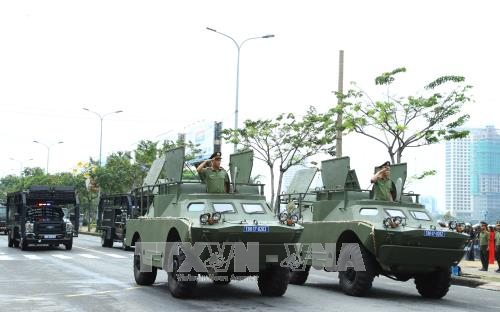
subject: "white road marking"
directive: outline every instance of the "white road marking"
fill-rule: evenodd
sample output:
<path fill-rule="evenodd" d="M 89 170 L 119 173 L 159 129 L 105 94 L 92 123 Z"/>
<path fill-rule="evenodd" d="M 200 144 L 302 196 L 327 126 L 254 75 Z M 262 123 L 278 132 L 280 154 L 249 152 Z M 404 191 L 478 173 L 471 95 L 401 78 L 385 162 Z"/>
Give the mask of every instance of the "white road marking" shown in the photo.
<path fill-rule="evenodd" d="M 5 255 L 0 255 L 0 261 L 5 260 L 14 260 L 14 258 L 9 257 L 11 256 Z"/>
<path fill-rule="evenodd" d="M 126 259 L 127 257 L 115 254 L 105 254 L 108 256 L 119 259 Z"/>
<path fill-rule="evenodd" d="M 25 257 L 31 260 L 41 260 L 42 258 L 40 256 L 34 255 L 22 255 Z"/>
<path fill-rule="evenodd" d="M 80 254 L 78 255 L 89 259 L 98 259 L 101 258 L 90 254 Z"/>
<path fill-rule="evenodd" d="M 51 255 L 54 257 L 65 260 L 66 259 L 71 259 L 73 258 L 68 256 L 62 255 Z"/>

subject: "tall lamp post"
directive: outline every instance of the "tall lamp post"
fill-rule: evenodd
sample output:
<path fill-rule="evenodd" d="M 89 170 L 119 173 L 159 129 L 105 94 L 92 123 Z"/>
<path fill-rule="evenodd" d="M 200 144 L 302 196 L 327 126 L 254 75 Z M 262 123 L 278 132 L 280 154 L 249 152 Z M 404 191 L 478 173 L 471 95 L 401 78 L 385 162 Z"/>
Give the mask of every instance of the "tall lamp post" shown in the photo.
<path fill-rule="evenodd" d="M 33 143 L 37 143 L 42 145 L 46 147 L 47 149 L 47 155 L 46 172 L 47 176 L 49 173 L 49 165 L 50 153 L 50 149 L 52 146 L 64 143 L 63 141 L 60 141 L 56 143 L 49 145 L 46 144 L 38 141 L 36 140 L 34 140 Z"/>
<path fill-rule="evenodd" d="M 117 114 L 123 112 L 122 110 L 119 110 L 107 113 L 103 115 L 100 114 L 87 108 L 81 108 L 84 110 L 92 113 L 99 117 L 100 121 L 100 138 L 99 159 L 99 167 L 103 166 L 102 165 L 102 147 L 103 127 L 103 121 L 106 116 L 113 114 Z M 96 213 L 97 217 L 96 221 L 97 223 L 97 231 L 99 228 L 99 223 L 98 225 L 99 219 L 99 205 L 97 205 Z M 100 197 L 101 188 L 99 186 L 98 191 L 98 197 Z M 90 210 L 89 212 L 89 232 L 90 230 Z M 90 204 L 89 202 L 89 206 L 90 208 Z"/>
<path fill-rule="evenodd" d="M 239 45 L 235 39 L 228 35 L 211 28 L 207 27 L 206 28 L 207 30 L 212 31 L 216 33 L 226 37 L 232 40 L 236 46 L 237 50 L 237 61 L 236 84 L 236 90 L 235 113 L 235 124 L 234 126 L 235 130 L 238 129 L 238 112 L 239 90 L 239 74 L 240 54 L 240 50 L 244 43 L 250 40 L 257 39 L 264 39 L 271 38 L 275 37 L 274 34 L 270 34 L 262 36 L 248 38 L 244 40 L 243 40 Z M 234 146 L 234 150 L 235 152 L 237 148 L 237 144 L 235 142 Z"/>
<path fill-rule="evenodd" d="M 102 147 L 103 127 L 103 119 L 107 116 L 113 114 L 117 114 L 123 112 L 122 110 L 119 110 L 107 113 L 103 115 L 100 114 L 87 108 L 81 108 L 84 110 L 92 113 L 98 116 L 100 120 L 100 140 L 99 159 L 99 166 L 102 166 Z"/>

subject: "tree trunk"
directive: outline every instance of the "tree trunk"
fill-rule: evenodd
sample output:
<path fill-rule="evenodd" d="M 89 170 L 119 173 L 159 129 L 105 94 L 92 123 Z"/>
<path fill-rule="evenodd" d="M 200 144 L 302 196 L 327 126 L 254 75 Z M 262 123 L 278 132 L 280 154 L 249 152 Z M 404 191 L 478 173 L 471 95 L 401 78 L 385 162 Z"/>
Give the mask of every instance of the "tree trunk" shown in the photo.
<path fill-rule="evenodd" d="M 280 173 L 278 183 L 277 193 L 275 206 L 279 213 L 279 211 L 280 205 L 279 196 L 281 192 L 282 180 L 284 172 L 280 170 Z"/>
<path fill-rule="evenodd" d="M 271 178 L 271 202 L 270 200 L 271 209 L 275 208 L 274 207 L 274 200 L 275 196 L 274 189 L 274 177 L 273 166 L 268 164 L 270 170 Z"/>

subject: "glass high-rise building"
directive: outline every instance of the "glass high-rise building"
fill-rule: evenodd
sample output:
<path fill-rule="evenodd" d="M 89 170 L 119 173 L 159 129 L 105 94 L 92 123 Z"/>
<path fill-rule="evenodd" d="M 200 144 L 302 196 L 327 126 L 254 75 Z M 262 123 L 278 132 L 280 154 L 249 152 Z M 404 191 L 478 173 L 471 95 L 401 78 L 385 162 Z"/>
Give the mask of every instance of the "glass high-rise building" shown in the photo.
<path fill-rule="evenodd" d="M 462 219 L 477 221 L 482 220 L 492 223 L 500 219 L 500 136 L 494 126 L 488 126 L 480 129 L 470 129 L 470 135 L 466 138 L 446 142 L 446 209 L 451 211 L 452 215 Z"/>

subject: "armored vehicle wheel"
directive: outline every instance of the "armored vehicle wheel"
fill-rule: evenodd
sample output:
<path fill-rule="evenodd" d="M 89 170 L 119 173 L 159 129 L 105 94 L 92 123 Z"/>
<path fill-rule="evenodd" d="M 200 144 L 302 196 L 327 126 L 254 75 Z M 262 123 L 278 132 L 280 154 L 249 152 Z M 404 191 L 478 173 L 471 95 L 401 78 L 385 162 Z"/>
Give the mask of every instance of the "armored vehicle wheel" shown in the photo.
<path fill-rule="evenodd" d="M 296 271 L 291 271 L 290 274 L 290 278 L 289 283 L 295 285 L 304 285 L 307 280 L 311 266 L 307 265 L 304 269 L 303 271 L 298 270 Z"/>
<path fill-rule="evenodd" d="M 167 273 L 168 275 L 168 286 L 170 291 L 173 296 L 178 298 L 182 298 L 190 296 L 193 292 L 197 285 L 197 276 L 195 272 L 183 273 L 178 273 L 178 270 L 186 257 L 182 249 L 177 250 L 172 249 L 168 258 L 170 262 L 168 266 L 169 269 Z"/>
<path fill-rule="evenodd" d="M 286 292 L 290 277 L 289 278 L 290 270 L 286 267 L 282 267 L 278 265 L 273 265 L 259 272 L 258 279 L 258 286 L 260 291 L 262 295 L 267 296 L 283 296 Z"/>
<path fill-rule="evenodd" d="M 13 241 L 14 240 L 12 240 L 10 235 L 8 235 L 8 247 L 13 247 L 14 246 Z"/>
<path fill-rule="evenodd" d="M 28 246 L 28 243 L 26 239 L 22 238 L 21 239 L 20 246 L 22 251 L 27 250 Z"/>
<path fill-rule="evenodd" d="M 347 294 L 353 296 L 361 296 L 365 295 L 367 291 L 371 289 L 372 285 L 375 275 L 375 268 L 376 266 L 375 261 L 371 255 L 363 246 L 359 245 L 365 268 L 365 271 L 356 271 L 351 267 L 344 271 L 339 271 L 339 275 L 340 285 L 343 291 Z M 351 253 L 347 251 L 345 252 Z"/>
<path fill-rule="evenodd" d="M 157 268 L 153 267 L 143 264 L 141 265 L 142 260 L 141 257 L 141 252 L 139 249 L 138 254 L 134 255 L 133 267 L 135 280 L 138 285 L 152 285 L 155 281 L 157 274 Z M 137 247 L 137 243 L 141 243 L 139 238 L 136 242 Z M 142 271 L 140 270 L 142 266 Z"/>
<path fill-rule="evenodd" d="M 110 248 L 113 247 L 113 240 L 111 239 L 106 239 L 107 233 L 106 231 L 103 231 L 101 237 L 101 243 L 102 247 L 106 247 Z"/>
<path fill-rule="evenodd" d="M 20 246 L 20 242 L 19 239 L 18 241 L 15 237 L 12 239 L 13 247 L 18 248 Z"/>
<path fill-rule="evenodd" d="M 416 287 L 421 296 L 428 298 L 437 299 L 444 297 L 447 293 L 449 289 L 451 280 L 451 273 L 449 269 L 442 268 L 437 271 L 431 273 L 418 275 L 415 276 L 415 281 Z"/>

